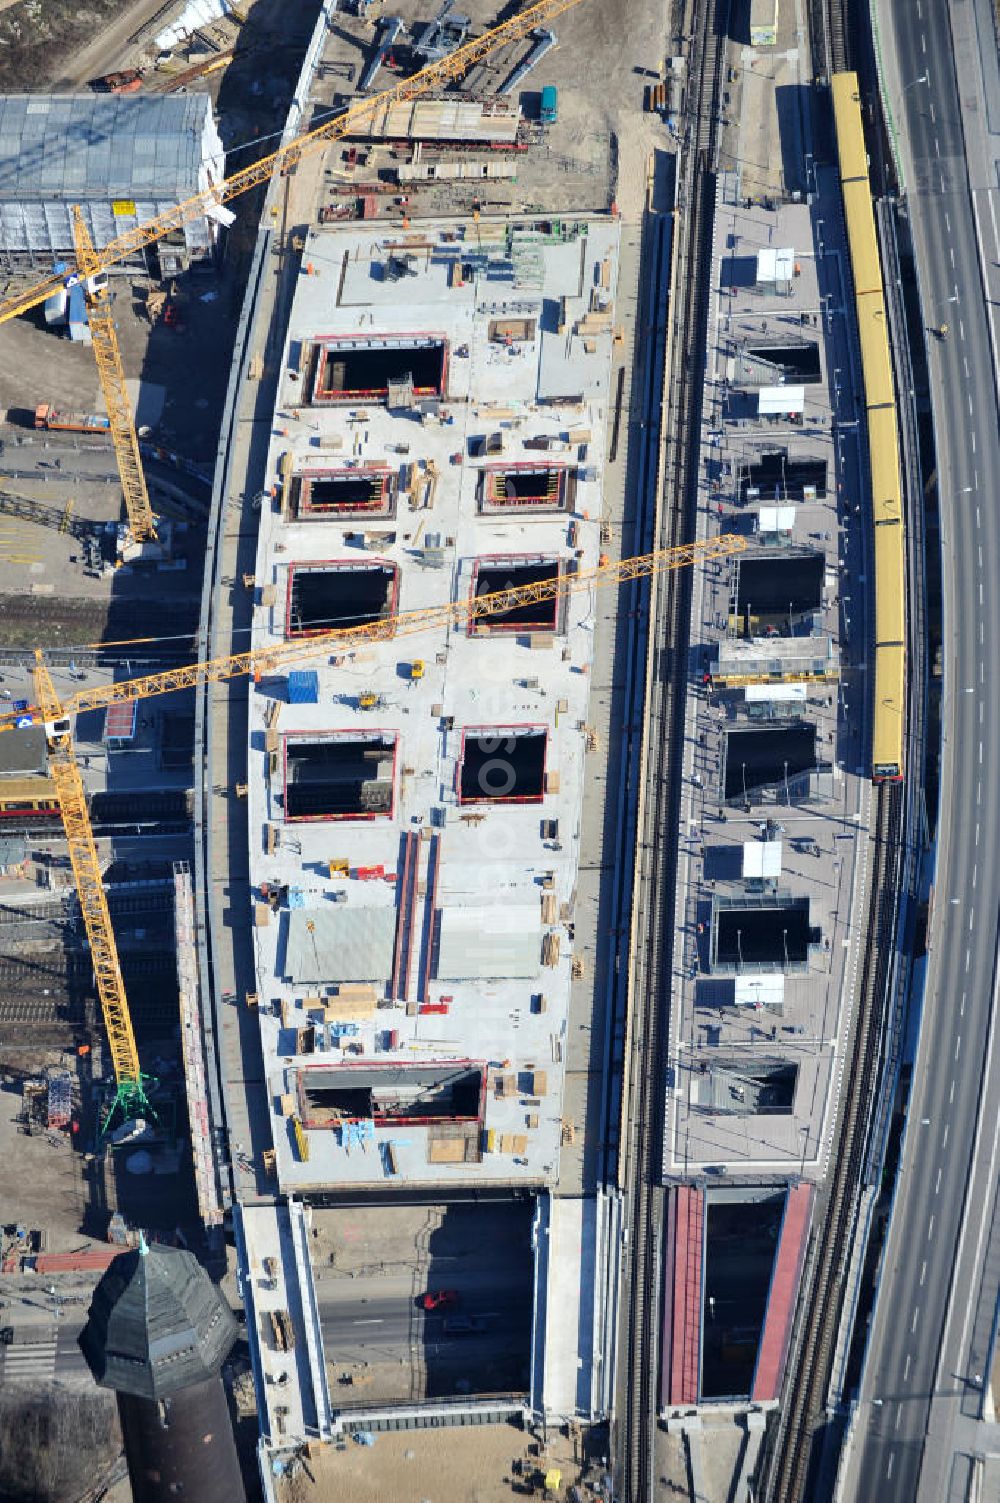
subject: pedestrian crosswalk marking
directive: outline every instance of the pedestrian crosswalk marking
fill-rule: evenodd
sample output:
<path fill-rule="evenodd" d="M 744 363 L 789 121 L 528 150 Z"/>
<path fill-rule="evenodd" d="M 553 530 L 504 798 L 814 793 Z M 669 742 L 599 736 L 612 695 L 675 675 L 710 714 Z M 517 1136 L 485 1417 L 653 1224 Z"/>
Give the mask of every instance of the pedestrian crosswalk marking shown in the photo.
<path fill-rule="evenodd" d="M 5 1382 L 49 1377 L 54 1374 L 57 1345 L 57 1340 L 51 1339 L 43 1342 L 11 1345 L 0 1348 L 3 1355 L 0 1369 Z"/>

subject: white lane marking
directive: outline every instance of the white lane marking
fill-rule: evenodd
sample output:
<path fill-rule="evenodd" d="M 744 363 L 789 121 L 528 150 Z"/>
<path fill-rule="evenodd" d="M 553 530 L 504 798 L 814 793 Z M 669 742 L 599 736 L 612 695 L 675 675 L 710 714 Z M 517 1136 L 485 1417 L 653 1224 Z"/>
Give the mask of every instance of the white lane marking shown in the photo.
<path fill-rule="evenodd" d="M 911 1355 L 908 1353 L 906 1357 L 904 1368 L 904 1382 L 908 1380 L 911 1362 Z"/>
<path fill-rule="evenodd" d="M 965 337 L 964 330 L 964 324 L 962 320 L 963 319 L 959 319 L 959 326 L 960 338 L 964 341 Z"/>
<path fill-rule="evenodd" d="M 923 54 L 926 55 L 926 40 L 924 34 L 921 34 L 921 49 Z"/>
<path fill-rule="evenodd" d="M 954 269 L 955 263 L 954 249 L 952 245 L 949 249 L 949 255 L 951 264 Z"/>
<path fill-rule="evenodd" d="M 919 1286 L 923 1287 L 926 1275 L 927 1267 L 926 1259 L 922 1263 L 919 1281 Z"/>
<path fill-rule="evenodd" d="M 896 1411 L 894 1426 L 895 1431 L 899 1428 L 902 1416 L 902 1406 L 897 1404 Z"/>
<path fill-rule="evenodd" d="M 934 141 L 935 156 L 940 157 L 940 147 L 939 142 L 937 137 L 935 135 Z"/>
<path fill-rule="evenodd" d="M 944 220 L 947 232 L 950 234 L 951 232 L 950 220 L 949 216 L 946 211 L 944 215 Z"/>
<path fill-rule="evenodd" d="M 895 1458 L 893 1453 L 890 1453 L 886 1470 L 886 1479 L 891 1479 Z"/>
<path fill-rule="evenodd" d="M 954 1058 L 957 1062 L 961 1047 L 961 1035 L 957 1035 L 956 1044 Z"/>
<path fill-rule="evenodd" d="M 965 1007 L 967 999 L 967 994 L 963 991 L 960 1003 L 960 1016 L 964 1016 Z"/>
<path fill-rule="evenodd" d="M 931 102 L 929 107 L 931 122 L 936 124 L 936 113 L 934 107 L 933 102 Z"/>
<path fill-rule="evenodd" d="M 955 1087 L 955 1080 L 953 1079 L 950 1086 L 949 1097 L 949 1104 L 953 1104 L 954 1099 Z"/>
<path fill-rule="evenodd" d="M 982 580 L 979 581 L 979 603 L 981 607 L 983 604 L 983 588 Z"/>
<path fill-rule="evenodd" d="M 969 378 L 970 373 L 968 364 L 967 357 L 963 356 L 963 364 L 965 376 Z"/>
<path fill-rule="evenodd" d="M 939 1166 L 937 1173 L 935 1185 L 935 1196 L 939 1193 L 942 1174 L 942 1170 Z"/>
<path fill-rule="evenodd" d="M 946 1147 L 950 1129 L 950 1124 L 946 1123 L 945 1126 L 942 1138 L 942 1150 Z"/>
<path fill-rule="evenodd" d="M 911 1325 L 911 1334 L 915 1332 L 919 1320 L 920 1308 L 918 1305 L 914 1310 Z"/>
<path fill-rule="evenodd" d="M 983 759 L 983 744 L 981 740 L 978 744 L 978 756 L 979 764 L 982 765 Z"/>
<path fill-rule="evenodd" d="M 974 920 L 974 907 L 970 908 L 969 923 L 970 932 L 972 931 Z"/>
<path fill-rule="evenodd" d="M 977 847 L 979 843 L 980 833 L 980 826 L 977 824 L 975 831 L 975 843 Z"/>
<path fill-rule="evenodd" d="M 973 414 L 973 405 L 972 403 L 971 392 L 968 396 L 968 407 L 970 418 Z"/>
<path fill-rule="evenodd" d="M 967 948 L 965 960 L 965 970 L 967 974 L 969 970 L 971 962 L 971 950 Z"/>
<path fill-rule="evenodd" d="M 972 876 L 972 882 L 971 884 L 973 888 L 976 886 L 977 880 L 977 866 L 975 863 Z"/>
<path fill-rule="evenodd" d="M 975 453 L 976 451 L 976 435 L 974 431 L 971 435 L 971 442 L 972 452 Z"/>

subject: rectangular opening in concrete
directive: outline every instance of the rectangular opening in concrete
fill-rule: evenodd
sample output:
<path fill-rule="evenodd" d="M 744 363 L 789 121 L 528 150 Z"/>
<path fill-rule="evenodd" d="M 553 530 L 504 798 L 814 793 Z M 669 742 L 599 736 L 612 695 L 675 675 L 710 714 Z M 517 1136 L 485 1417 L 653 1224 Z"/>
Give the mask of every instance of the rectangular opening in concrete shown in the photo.
<path fill-rule="evenodd" d="M 447 344 L 443 338 L 430 335 L 324 339 L 317 348 L 311 401 L 322 405 L 359 401 L 384 401 L 388 399 L 390 385 L 412 388 L 413 398 L 433 399 L 443 396 L 446 388 Z"/>
<path fill-rule="evenodd" d="M 726 800 L 752 804 L 764 790 L 773 791 L 779 799 L 789 802 L 798 791 L 797 783 L 816 768 L 816 726 L 800 721 L 783 725 L 726 731 L 724 746 L 723 792 Z"/>
<path fill-rule="evenodd" d="M 297 515 L 302 519 L 335 518 L 339 516 L 370 515 L 384 517 L 393 515 L 395 498 L 391 472 L 387 467 L 366 466 L 352 469 L 320 469 L 303 471 L 296 478 L 298 482 Z"/>
<path fill-rule="evenodd" d="M 476 727 L 463 730 L 462 755 L 458 774 L 460 803 L 538 803 L 544 797 L 547 732 L 544 727 L 534 726 L 512 727 Z"/>
<path fill-rule="evenodd" d="M 399 586 L 397 566 L 386 562 L 329 561 L 313 564 L 294 564 L 289 567 L 286 613 L 286 636 L 294 637 L 386 622 L 383 635 L 392 635 L 391 619 L 396 612 Z"/>
<path fill-rule="evenodd" d="M 350 1065 L 304 1069 L 298 1073 L 297 1087 L 302 1124 L 309 1128 L 335 1127 L 340 1122 L 373 1119 L 376 1123 L 426 1125 L 438 1122 L 474 1122 L 481 1119 L 484 1096 L 485 1072 L 480 1065 L 467 1061 L 447 1061 L 422 1064 Z"/>
<path fill-rule="evenodd" d="M 786 345 L 764 342 L 746 346 L 746 352 L 751 358 L 769 364 L 785 380 L 801 384 L 816 384 L 822 379 L 818 344 L 811 342 Z"/>
<path fill-rule="evenodd" d="M 505 511 L 532 512 L 560 511 L 570 509 L 575 493 L 574 473 L 566 466 L 521 463 L 504 466 L 489 467 L 482 470 L 479 491 L 480 510 L 484 512 L 501 512 Z"/>
<path fill-rule="evenodd" d="M 356 1344 L 336 1343 L 336 1353 L 327 1357 L 339 1372 L 357 1362 L 377 1362 L 374 1384 L 338 1382 L 336 1398 L 338 1411 L 364 1406 L 370 1414 L 375 1388 L 380 1404 L 409 1406 L 426 1399 L 454 1400 L 454 1396 L 526 1393 L 530 1383 L 535 1269 L 534 1196 L 446 1198 L 381 1196 L 367 1204 L 355 1194 L 324 1208 L 319 1194 L 311 1195 L 310 1257 L 315 1270 L 336 1269 L 356 1306 L 364 1299 L 384 1317 L 381 1324 L 356 1326 Z M 443 1326 L 456 1316 L 468 1318 L 471 1325 L 450 1336 Z M 425 1306 L 425 1295 L 439 1296 L 444 1290 L 457 1294 L 457 1310 L 448 1295 Z M 475 1128 L 442 1126 L 440 1133 L 475 1132 Z M 435 1128 L 419 1135 L 431 1142 Z"/>
<path fill-rule="evenodd" d="M 284 798 L 286 820 L 367 819 L 392 816 L 394 808 L 395 769 L 397 741 L 395 732 L 366 732 L 290 733 L 284 737 Z"/>
<path fill-rule="evenodd" d="M 477 598 L 523 587 L 541 586 L 547 583 L 558 583 L 562 571 L 558 560 L 539 556 L 495 556 L 476 559 L 473 570 L 472 597 Z M 517 632 L 554 632 L 558 629 L 561 601 L 554 594 L 547 598 L 529 599 L 482 617 L 469 619 L 468 635 L 487 635 Z"/>
<path fill-rule="evenodd" d="M 746 635 L 793 635 L 797 624 L 805 616 L 821 608 L 825 565 L 824 555 L 817 551 L 803 551 L 786 555 L 768 554 L 758 557 L 738 559 L 736 563 L 736 625 Z"/>
<path fill-rule="evenodd" d="M 786 1197 L 784 1190 L 763 1189 L 754 1191 L 709 1191 L 707 1199 L 700 1396 L 704 1401 L 731 1399 L 746 1400 L 750 1395 L 764 1323 Z"/>
<path fill-rule="evenodd" d="M 739 496 L 742 502 L 757 500 L 766 501 L 803 501 L 807 499 L 825 499 L 827 487 L 827 464 L 824 459 L 807 457 L 790 458 L 786 448 L 763 453 L 742 472 Z"/>
<path fill-rule="evenodd" d="M 809 898 L 794 899 L 785 897 L 757 903 L 717 900 L 713 906 L 711 945 L 711 970 L 716 973 L 740 974 L 756 969 L 769 969 L 786 972 L 804 969 L 808 962 L 810 948 L 819 937 L 810 925 Z"/>

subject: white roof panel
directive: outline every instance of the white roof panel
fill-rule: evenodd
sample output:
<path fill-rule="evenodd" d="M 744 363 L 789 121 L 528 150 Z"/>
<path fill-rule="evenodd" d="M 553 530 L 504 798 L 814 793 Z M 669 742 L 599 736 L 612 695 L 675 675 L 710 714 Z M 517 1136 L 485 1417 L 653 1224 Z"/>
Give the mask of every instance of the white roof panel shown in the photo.
<path fill-rule="evenodd" d="M 759 509 L 758 516 L 758 527 L 760 532 L 791 532 L 795 522 L 795 508 L 791 506 L 764 506 Z"/>
<path fill-rule="evenodd" d="M 446 980 L 505 978 L 535 978 L 539 972 L 541 955 L 541 913 L 538 905 L 498 905 L 493 907 L 448 906 L 441 909 L 437 977 Z"/>
<path fill-rule="evenodd" d="M 791 413 L 800 413 L 804 410 L 805 394 L 804 385 L 788 385 L 773 387 L 761 387 L 758 391 L 758 415 L 781 415 Z"/>
<path fill-rule="evenodd" d="M 785 247 L 774 250 L 775 264 L 775 280 L 781 282 L 791 282 L 794 276 L 795 256 L 794 247 Z"/>
<path fill-rule="evenodd" d="M 774 283 L 776 275 L 776 263 L 777 251 L 771 247 L 762 247 L 757 254 L 757 283 Z"/>
<path fill-rule="evenodd" d="M 782 841 L 753 841 L 743 843 L 743 878 L 760 878 L 775 879 L 780 876 L 782 857 Z"/>
<path fill-rule="evenodd" d="M 808 688 L 806 684 L 765 683 L 745 685 L 745 701 L 750 702 L 793 702 L 804 703 L 808 696 Z"/>
<path fill-rule="evenodd" d="M 734 1003 L 738 1006 L 779 1006 L 783 1004 L 785 977 L 780 974 L 740 976 L 735 979 Z"/>

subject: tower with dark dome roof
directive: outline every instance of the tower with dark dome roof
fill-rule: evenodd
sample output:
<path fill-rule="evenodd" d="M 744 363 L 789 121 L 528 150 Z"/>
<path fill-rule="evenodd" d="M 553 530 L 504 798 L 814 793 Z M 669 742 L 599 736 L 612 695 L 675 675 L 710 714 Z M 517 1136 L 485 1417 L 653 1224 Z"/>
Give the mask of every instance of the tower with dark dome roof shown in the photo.
<path fill-rule="evenodd" d="M 220 1503 L 243 1503 L 244 1493 L 220 1368 L 238 1333 L 231 1310 L 191 1253 L 158 1243 L 149 1248 L 143 1241 L 138 1249 L 117 1256 L 97 1285 L 80 1343 L 97 1383 L 116 1390 L 135 1503 Z"/>

